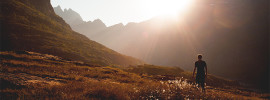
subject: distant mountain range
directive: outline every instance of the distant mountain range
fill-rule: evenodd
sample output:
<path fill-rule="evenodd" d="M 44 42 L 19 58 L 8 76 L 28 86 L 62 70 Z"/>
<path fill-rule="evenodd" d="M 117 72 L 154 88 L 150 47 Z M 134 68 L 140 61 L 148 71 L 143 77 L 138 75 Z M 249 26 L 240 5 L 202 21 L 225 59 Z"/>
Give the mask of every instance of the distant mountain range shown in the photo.
<path fill-rule="evenodd" d="M 89 21 L 88 22 L 84 21 L 83 20 L 79 14 L 71 9 L 66 9 L 62 10 L 60 6 L 56 6 L 58 7 L 54 7 L 54 9 L 55 13 L 63 18 L 71 27 L 74 31 L 81 33 L 88 33 L 83 35 L 85 35 L 89 37 L 91 37 L 96 33 L 107 28 L 105 24 L 99 19 L 94 20 L 93 22 Z M 90 30 L 92 31 L 89 31 Z"/>
<path fill-rule="evenodd" d="M 82 61 L 93 65 L 106 66 L 125 66 L 143 64 L 143 62 L 137 59 L 127 56 L 123 55 L 108 48 L 96 42 L 89 39 L 85 36 L 73 31 L 69 25 L 60 17 L 56 15 L 54 10 L 50 3 L 50 0 L 5 0 L 1 2 L 1 14 L 0 12 L 1 30 L 0 34 L 1 38 L 0 49 L 2 51 L 28 51 L 55 55 L 66 59 L 73 60 Z M 70 23 L 78 24 L 84 21 L 72 10 L 66 10 L 64 11 L 55 11 L 59 14 L 60 13 L 66 16 L 65 19 L 71 18 Z"/>
<path fill-rule="evenodd" d="M 209 72 L 213 74 L 254 84 L 258 86 L 268 86 L 269 72 L 269 38 L 267 16 L 267 2 L 260 0 L 257 2 L 253 2 L 250 0 L 245 1 L 232 1 L 224 3 L 220 1 L 217 3 L 200 3 L 192 8 L 189 12 L 181 15 L 181 13 L 177 19 L 162 16 L 153 18 L 144 22 L 136 23 L 128 23 L 127 25 L 119 24 L 107 27 L 98 19 L 99 23 L 89 22 L 83 22 L 82 24 L 78 25 L 71 23 L 72 28 L 78 32 L 87 36 L 91 39 L 100 43 L 112 49 L 121 53 L 141 59 L 149 63 L 153 64 L 171 66 L 177 66 L 189 70 L 193 69 L 197 54 L 202 54 L 208 65 Z M 66 17 L 56 12 L 60 16 L 64 18 Z M 64 20 L 67 22 L 74 18 Z M 60 8 L 58 6 L 55 10 Z"/>
<path fill-rule="evenodd" d="M 69 23 L 68 24 L 73 26 L 78 25 L 84 22 L 80 15 L 76 12 L 71 9 L 66 9 L 62 10 L 60 6 L 54 8 L 55 13 L 59 15 L 60 16 L 64 16 L 62 18 L 67 22 L 65 23 Z"/>

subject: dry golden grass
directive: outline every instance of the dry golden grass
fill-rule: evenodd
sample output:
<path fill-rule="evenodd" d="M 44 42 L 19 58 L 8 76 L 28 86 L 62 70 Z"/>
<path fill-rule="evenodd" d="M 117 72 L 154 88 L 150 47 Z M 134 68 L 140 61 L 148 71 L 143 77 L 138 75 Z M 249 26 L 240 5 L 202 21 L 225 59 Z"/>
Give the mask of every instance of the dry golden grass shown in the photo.
<path fill-rule="evenodd" d="M 99 99 L 125 100 L 166 99 L 174 100 L 175 99 L 261 99 L 258 97 L 269 97 L 269 94 L 260 94 L 253 92 L 241 91 L 236 88 L 230 88 L 230 89 L 213 86 L 208 86 L 205 94 L 200 92 L 196 86 L 189 79 L 190 76 L 188 72 L 183 72 L 180 74 L 174 74 L 177 80 L 163 80 L 155 77 L 163 76 L 162 70 L 159 70 L 161 74 L 137 73 L 133 71 L 127 72 L 129 70 L 124 70 L 107 66 L 105 67 L 100 67 L 90 66 L 81 62 L 64 60 L 55 56 L 28 52 L 20 54 L 15 52 L 0 52 L 1 90 L 0 88 L 1 95 L 1 99 L 79 99 L 94 99 L 101 100 Z M 213 78 L 211 82 L 218 81 L 223 82 L 226 80 L 222 80 Z M 167 68 L 159 66 L 157 68 L 165 69 Z M 171 71 L 171 69 L 167 69 L 167 73 Z M 150 68 L 155 68 L 152 64 Z M 148 66 L 148 71 L 151 70 Z"/>

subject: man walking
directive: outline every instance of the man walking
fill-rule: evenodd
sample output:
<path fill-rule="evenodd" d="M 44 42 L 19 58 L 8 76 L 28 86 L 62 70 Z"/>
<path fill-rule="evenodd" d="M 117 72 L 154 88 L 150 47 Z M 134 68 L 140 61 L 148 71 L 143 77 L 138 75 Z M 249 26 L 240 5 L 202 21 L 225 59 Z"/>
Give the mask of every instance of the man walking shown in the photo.
<path fill-rule="evenodd" d="M 196 81 L 197 85 L 198 83 L 198 87 L 202 86 L 200 87 L 202 87 L 202 91 L 205 92 L 205 86 L 204 88 L 205 79 L 207 76 L 207 67 L 206 62 L 202 60 L 202 56 L 200 53 L 198 56 L 198 61 L 195 62 L 195 65 L 193 73 L 193 77 L 194 77 L 195 71 L 197 68 Z"/>

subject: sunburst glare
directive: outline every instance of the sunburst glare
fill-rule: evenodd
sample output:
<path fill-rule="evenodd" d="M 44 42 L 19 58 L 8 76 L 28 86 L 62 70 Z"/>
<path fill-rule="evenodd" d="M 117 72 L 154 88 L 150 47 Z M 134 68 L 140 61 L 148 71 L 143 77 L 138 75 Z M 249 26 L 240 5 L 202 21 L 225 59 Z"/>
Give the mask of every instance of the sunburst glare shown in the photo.
<path fill-rule="evenodd" d="M 147 14 L 149 16 L 155 16 L 164 15 L 175 16 L 182 12 L 186 11 L 192 4 L 194 0 L 144 0 L 140 3 L 142 3 L 142 7 L 146 15 Z"/>

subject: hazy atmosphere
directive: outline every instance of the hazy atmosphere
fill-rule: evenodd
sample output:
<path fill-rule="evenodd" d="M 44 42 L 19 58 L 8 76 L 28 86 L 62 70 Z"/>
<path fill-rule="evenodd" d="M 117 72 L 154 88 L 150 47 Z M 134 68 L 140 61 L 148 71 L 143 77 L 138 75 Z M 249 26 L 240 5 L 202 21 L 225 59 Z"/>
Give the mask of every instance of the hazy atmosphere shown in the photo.
<path fill-rule="evenodd" d="M 72 9 L 80 14 L 84 21 L 92 21 L 96 19 L 100 19 L 108 26 L 109 26 L 120 23 L 126 24 L 129 22 L 139 22 L 147 20 L 156 16 L 161 15 L 175 14 L 182 11 L 183 9 L 187 9 L 182 6 L 188 6 L 184 4 L 189 4 L 194 0 L 112 0 L 80 0 L 51 0 L 51 3 L 53 7 L 55 7 L 59 5 L 64 9 Z"/>
<path fill-rule="evenodd" d="M 129 22 L 138 22 L 143 21 L 149 19 L 155 15 L 148 15 L 144 8 L 143 2 L 148 1 L 146 0 L 51 0 L 51 4 L 55 7 L 59 5 L 64 9 L 68 9 L 70 8 L 77 12 L 81 14 L 83 20 L 88 21 L 92 21 L 96 19 L 100 19 L 105 22 L 106 25 L 109 26 L 116 24 L 121 23 L 125 24 Z"/>
<path fill-rule="evenodd" d="M 261 100 L 270 99 L 270 69 L 269 11 L 269 0 L 264 0 L 0 0 L 0 27 L 0 100 L 38 100 L 42 99 L 77 100 L 193 100 Z"/>

